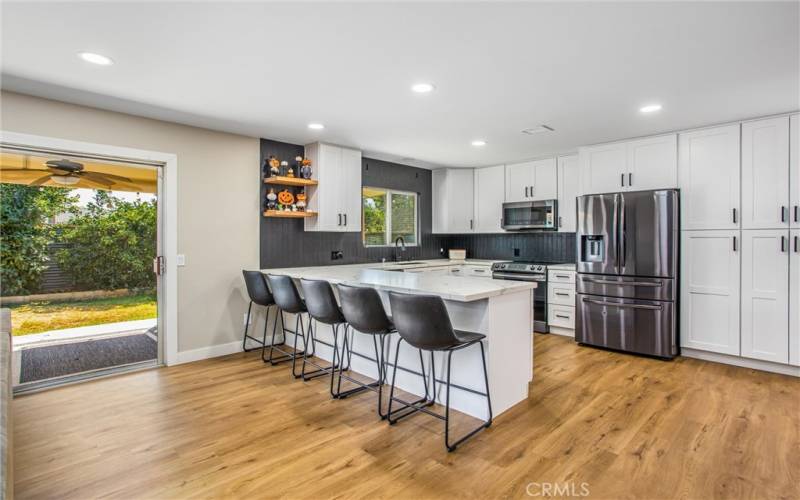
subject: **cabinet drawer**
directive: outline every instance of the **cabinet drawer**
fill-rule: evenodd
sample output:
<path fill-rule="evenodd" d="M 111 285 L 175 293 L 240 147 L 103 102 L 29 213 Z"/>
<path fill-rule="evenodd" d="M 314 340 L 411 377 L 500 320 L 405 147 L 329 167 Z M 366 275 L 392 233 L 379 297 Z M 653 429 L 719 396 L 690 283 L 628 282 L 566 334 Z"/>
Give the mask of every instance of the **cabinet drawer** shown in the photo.
<path fill-rule="evenodd" d="M 548 325 L 571 329 L 574 329 L 575 321 L 575 307 L 563 306 L 550 304 L 548 307 Z"/>
<path fill-rule="evenodd" d="M 548 303 L 553 304 L 572 306 L 574 307 L 575 301 L 575 291 L 574 286 L 554 285 L 548 285 Z"/>
<path fill-rule="evenodd" d="M 466 266 L 466 274 L 470 276 L 481 277 L 486 277 L 491 278 L 491 268 L 486 266 Z"/>
<path fill-rule="evenodd" d="M 575 277 L 576 273 L 575 271 L 559 270 L 548 270 L 548 282 L 553 283 L 575 283 Z"/>

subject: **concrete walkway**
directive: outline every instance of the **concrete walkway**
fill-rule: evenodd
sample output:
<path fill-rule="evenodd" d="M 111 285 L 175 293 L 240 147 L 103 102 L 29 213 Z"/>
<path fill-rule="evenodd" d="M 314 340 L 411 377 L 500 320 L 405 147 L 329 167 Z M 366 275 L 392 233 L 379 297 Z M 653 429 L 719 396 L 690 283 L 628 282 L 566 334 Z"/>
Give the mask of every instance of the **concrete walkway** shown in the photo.
<path fill-rule="evenodd" d="M 156 327 L 157 319 L 151 319 L 110 323 L 50 331 L 37 334 L 31 334 L 13 337 L 13 349 L 15 350 L 68 341 L 84 340 L 126 334 L 137 331 L 146 330 Z"/>

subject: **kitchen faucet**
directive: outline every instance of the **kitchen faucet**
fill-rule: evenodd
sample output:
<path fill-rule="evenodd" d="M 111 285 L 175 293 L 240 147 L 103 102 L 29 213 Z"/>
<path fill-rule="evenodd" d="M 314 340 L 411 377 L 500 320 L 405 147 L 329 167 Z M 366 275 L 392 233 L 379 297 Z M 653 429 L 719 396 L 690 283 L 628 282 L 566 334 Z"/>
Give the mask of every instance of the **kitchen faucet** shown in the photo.
<path fill-rule="evenodd" d="M 400 256 L 397 251 L 399 241 L 402 246 L 402 252 L 405 252 L 406 248 L 404 239 L 402 236 L 398 236 L 395 240 L 394 245 L 395 245 L 394 260 L 398 262 L 402 260 Z"/>

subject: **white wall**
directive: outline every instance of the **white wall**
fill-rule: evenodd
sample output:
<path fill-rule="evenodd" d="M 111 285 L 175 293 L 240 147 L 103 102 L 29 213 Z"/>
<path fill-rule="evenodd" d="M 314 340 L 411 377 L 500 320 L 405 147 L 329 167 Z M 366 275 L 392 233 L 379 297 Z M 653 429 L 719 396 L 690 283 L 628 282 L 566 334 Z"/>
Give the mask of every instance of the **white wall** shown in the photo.
<path fill-rule="evenodd" d="M 186 266 L 178 269 L 178 351 L 182 352 L 240 341 L 247 301 L 240 270 L 258 268 L 259 186 L 259 139 L 212 131 L 3 91 L 0 95 L 0 130 L 176 154 L 178 158 L 178 252 L 186 255 Z"/>

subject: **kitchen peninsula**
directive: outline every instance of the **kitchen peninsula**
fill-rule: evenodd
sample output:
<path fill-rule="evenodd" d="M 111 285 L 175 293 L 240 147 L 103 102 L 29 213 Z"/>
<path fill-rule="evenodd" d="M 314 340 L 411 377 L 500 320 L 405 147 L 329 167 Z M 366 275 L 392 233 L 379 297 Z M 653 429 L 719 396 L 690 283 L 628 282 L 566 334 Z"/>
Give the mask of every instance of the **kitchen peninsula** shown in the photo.
<path fill-rule="evenodd" d="M 379 291 L 387 310 L 390 314 L 388 291 L 416 294 L 437 295 L 444 299 L 454 328 L 486 334 L 487 365 L 494 416 L 498 415 L 528 397 L 528 384 L 532 378 L 533 369 L 532 342 L 533 320 L 532 305 L 535 283 L 497 280 L 483 278 L 419 272 L 425 268 L 436 268 L 452 265 L 452 261 L 442 259 L 417 262 L 264 269 L 263 273 L 288 275 L 296 280 L 303 278 L 359 286 L 371 287 Z M 469 391 L 483 391 L 484 387 L 479 350 L 470 348 L 458 353 L 458 363 L 453 363 L 451 401 L 452 408 L 482 419 L 487 418 L 485 399 Z M 420 396 L 426 392 L 419 376 L 398 370 L 397 387 Z M 407 346 L 400 353 L 399 366 L 419 371 L 419 355 Z M 377 377 L 374 363 L 353 355 L 352 369 L 356 372 L 373 378 Z M 373 353 L 372 341 L 368 336 L 355 334 L 353 352 L 369 355 Z M 317 339 L 332 342 L 332 330 L 327 325 L 314 324 Z M 436 379 L 445 379 L 446 362 L 436 354 L 435 363 Z M 328 361 L 332 360 L 332 350 L 318 343 L 316 355 Z M 397 344 L 397 334 L 393 336 L 389 349 L 393 357 Z M 439 391 L 437 401 L 444 403 L 444 391 Z M 286 314 L 287 324 L 293 324 L 294 318 Z"/>

